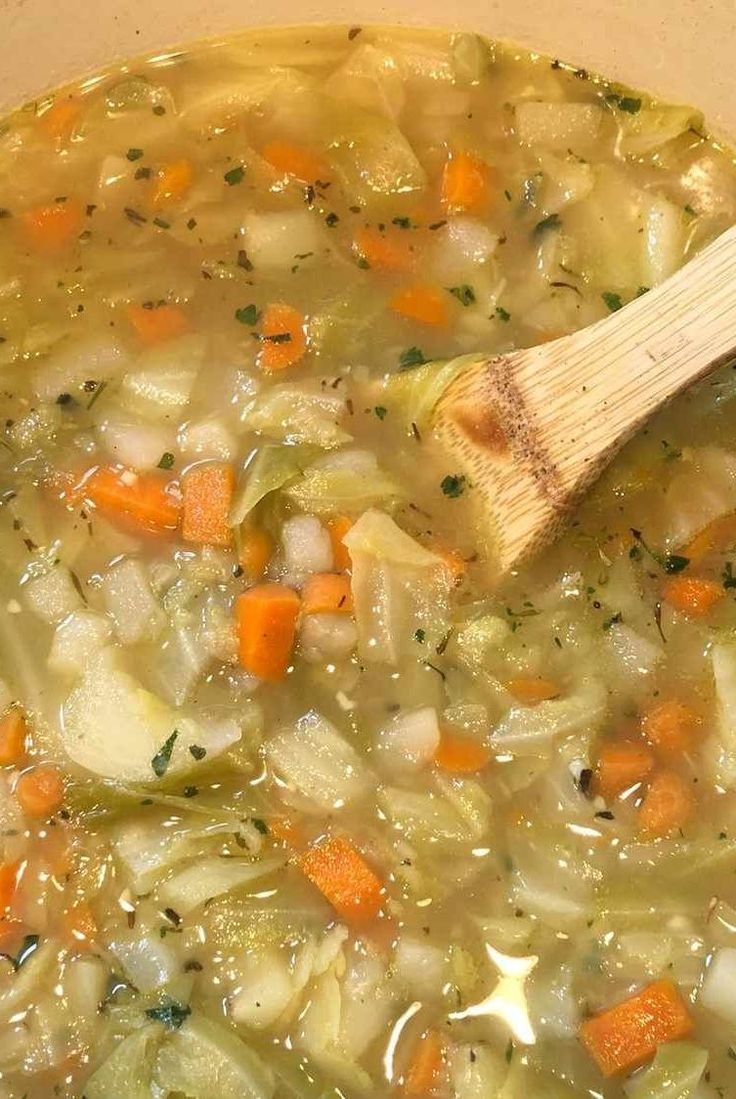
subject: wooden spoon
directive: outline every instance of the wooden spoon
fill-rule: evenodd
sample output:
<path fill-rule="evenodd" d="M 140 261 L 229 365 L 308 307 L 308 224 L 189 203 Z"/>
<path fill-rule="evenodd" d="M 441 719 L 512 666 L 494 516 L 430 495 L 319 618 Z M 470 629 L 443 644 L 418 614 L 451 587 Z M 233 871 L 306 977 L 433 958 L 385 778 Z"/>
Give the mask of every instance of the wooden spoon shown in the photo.
<path fill-rule="evenodd" d="M 448 386 L 435 411 L 435 433 L 469 482 L 478 506 L 481 537 L 488 536 L 494 566 L 505 573 L 556 535 L 573 507 L 627 440 L 666 402 L 719 366 L 736 357 L 736 230 L 733 226 L 664 283 L 603 320 L 576 333 L 539 346 L 473 362 Z"/>

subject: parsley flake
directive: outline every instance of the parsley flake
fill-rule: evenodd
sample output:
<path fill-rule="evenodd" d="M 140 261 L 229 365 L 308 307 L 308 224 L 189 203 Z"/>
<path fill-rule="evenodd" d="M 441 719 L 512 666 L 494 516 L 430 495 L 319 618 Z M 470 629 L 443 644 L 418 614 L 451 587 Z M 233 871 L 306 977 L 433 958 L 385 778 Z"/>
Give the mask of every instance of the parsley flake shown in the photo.
<path fill-rule="evenodd" d="M 195 760 L 200 761 L 206 757 L 207 752 L 206 748 L 196 745 L 189 745 L 189 751 Z"/>
<path fill-rule="evenodd" d="M 610 312 L 614 312 L 620 310 L 623 304 L 620 295 L 616 293 L 608 291 L 606 291 L 601 294 L 603 300 Z"/>
<path fill-rule="evenodd" d="M 399 361 L 399 369 L 403 371 L 418 366 L 424 365 L 427 361 L 421 349 L 415 346 L 407 349 L 400 354 Z"/>
<path fill-rule="evenodd" d="M 448 291 L 465 307 L 475 303 L 476 299 L 473 288 L 467 284 L 462 284 L 455 287 L 447 287 Z"/>
<path fill-rule="evenodd" d="M 508 322 L 511 318 L 511 314 L 505 309 L 503 307 L 497 306 L 495 311 L 500 320 L 504 322 Z"/>
<path fill-rule="evenodd" d="M 235 319 L 242 324 L 252 326 L 256 324 L 259 317 L 259 313 L 255 304 L 250 304 L 244 307 L 236 309 L 235 314 Z"/>
<path fill-rule="evenodd" d="M 133 148 L 129 148 L 126 154 L 127 159 L 132 162 L 136 161 L 140 159 L 145 155 L 143 149 L 131 147 Z"/>
<path fill-rule="evenodd" d="M 377 418 L 382 421 L 387 414 L 387 408 L 383 406 L 375 406 L 373 410 Z"/>
<path fill-rule="evenodd" d="M 543 219 L 536 224 L 533 230 L 532 235 L 537 238 L 545 234 L 547 231 L 560 229 L 562 225 L 560 217 L 557 213 L 553 213 Z"/>
<path fill-rule="evenodd" d="M 173 750 L 176 741 L 178 737 L 178 730 L 174 730 L 169 737 L 154 756 L 151 761 L 151 767 L 157 777 L 161 778 L 166 772 L 170 763 Z"/>
<path fill-rule="evenodd" d="M 165 470 L 169 470 L 173 467 L 175 459 L 173 453 L 169 452 L 164 452 L 157 464 L 157 468 Z"/>
<path fill-rule="evenodd" d="M 233 186 L 242 183 L 245 173 L 244 166 L 240 165 L 233 168 L 224 173 L 224 180 L 229 186 Z"/>
<path fill-rule="evenodd" d="M 443 478 L 440 486 L 444 495 L 450 498 L 456 498 L 463 494 L 466 487 L 467 481 L 464 475 L 448 475 Z"/>
<path fill-rule="evenodd" d="M 191 1008 L 187 1005 L 183 1005 L 172 999 L 168 998 L 161 1004 L 152 1008 L 146 1009 L 145 1014 L 150 1019 L 161 1023 L 169 1029 L 179 1029 L 187 1018 L 191 1013 Z"/>

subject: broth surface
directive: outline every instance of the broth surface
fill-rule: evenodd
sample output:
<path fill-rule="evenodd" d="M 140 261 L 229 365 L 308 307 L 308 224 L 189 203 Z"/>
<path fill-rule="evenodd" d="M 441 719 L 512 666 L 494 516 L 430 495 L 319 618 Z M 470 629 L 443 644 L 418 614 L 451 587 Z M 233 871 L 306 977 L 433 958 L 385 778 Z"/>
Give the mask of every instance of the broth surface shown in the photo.
<path fill-rule="evenodd" d="M 711 141 L 696 110 L 660 103 L 557 62 L 467 35 L 352 27 L 252 34 L 124 65 L 22 108 L 0 124 L 0 925 L 0 1099 L 328 1099 L 399 1095 L 456 1099 L 720 1099 L 736 1095 L 736 419 L 736 377 L 727 367 L 677 401 L 629 445 L 582 507 L 565 538 L 501 585 L 490 584 L 474 531 L 473 486 L 432 444 L 432 408 L 467 354 L 529 346 L 588 326 L 656 285 L 736 220 L 736 170 L 731 154 Z"/>

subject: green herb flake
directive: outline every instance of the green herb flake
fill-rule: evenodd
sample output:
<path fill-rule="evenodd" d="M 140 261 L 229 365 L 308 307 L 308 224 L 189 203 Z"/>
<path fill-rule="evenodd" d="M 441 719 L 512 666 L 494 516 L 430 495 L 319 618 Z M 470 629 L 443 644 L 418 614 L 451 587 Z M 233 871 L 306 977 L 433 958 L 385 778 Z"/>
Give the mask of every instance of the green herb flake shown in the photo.
<path fill-rule="evenodd" d="M 405 217 L 400 216 L 392 218 L 392 224 L 402 229 L 408 229 L 412 228 L 412 223 L 410 217 Z"/>
<path fill-rule="evenodd" d="M 0 957 L 4 957 L 12 963 L 15 973 L 28 961 L 38 948 L 40 940 L 39 934 L 29 934 L 24 937 L 17 954 L 13 956 L 6 953 L 0 953 Z"/>
<path fill-rule="evenodd" d="M 443 478 L 440 486 L 444 495 L 450 498 L 457 498 L 462 495 L 466 487 L 467 481 L 464 475 L 448 475 Z"/>
<path fill-rule="evenodd" d="M 236 309 L 235 314 L 235 319 L 242 324 L 250 326 L 254 326 L 257 322 L 259 317 L 259 313 L 255 304 L 250 304 L 244 307 Z"/>
<path fill-rule="evenodd" d="M 263 819 L 254 817 L 252 820 L 252 824 L 260 834 L 264 835 L 268 835 L 269 831 L 268 827 L 266 823 Z"/>
<path fill-rule="evenodd" d="M 383 406 L 375 406 L 373 411 L 377 418 L 382 421 L 387 414 L 387 408 Z"/>
<path fill-rule="evenodd" d="M 560 217 L 556 212 L 549 215 L 537 223 L 534 228 L 532 233 L 533 237 L 538 238 L 542 236 L 549 231 L 561 229 L 562 225 Z"/>
<path fill-rule="evenodd" d="M 193 230 L 197 225 L 197 220 L 193 217 L 188 220 L 186 224 L 189 231 Z"/>
<path fill-rule="evenodd" d="M 664 453 L 664 457 L 665 461 L 674 461 L 679 459 L 682 457 L 682 453 L 681 449 L 674 447 L 666 440 L 662 440 L 662 446 Z"/>
<path fill-rule="evenodd" d="M 505 309 L 503 307 L 497 306 L 495 312 L 501 321 L 506 322 L 510 321 L 512 315 Z"/>
<path fill-rule="evenodd" d="M 175 729 L 152 759 L 151 764 L 152 769 L 158 778 L 163 777 L 168 769 L 171 759 L 174 746 L 179 734 Z"/>
<path fill-rule="evenodd" d="M 410 369 L 414 367 L 423 365 L 428 361 L 420 348 L 414 346 L 407 349 L 400 354 L 399 361 L 399 368 L 401 371 Z"/>
<path fill-rule="evenodd" d="M 608 632 L 614 624 L 619 624 L 622 620 L 622 616 L 621 612 L 617 612 L 605 621 L 602 626 L 603 631 Z"/>
<path fill-rule="evenodd" d="M 693 218 L 697 216 L 696 210 L 689 203 L 684 206 L 684 211 L 689 217 Z"/>
<path fill-rule="evenodd" d="M 462 284 L 455 287 L 448 287 L 448 292 L 454 296 L 465 308 L 476 302 L 474 290 L 469 284 Z"/>
<path fill-rule="evenodd" d="M 413 635 L 416 642 L 422 644 L 424 643 L 426 636 L 426 631 L 422 628 L 418 628 Z"/>
<path fill-rule="evenodd" d="M 157 468 L 165 470 L 169 470 L 173 467 L 175 459 L 173 453 L 169 452 L 164 452 L 157 464 Z"/>
<path fill-rule="evenodd" d="M 623 304 L 620 295 L 616 293 L 608 291 L 606 291 L 601 294 L 602 301 L 603 300 L 610 312 L 615 312 L 621 309 Z"/>
<path fill-rule="evenodd" d="M 506 1047 L 505 1054 L 505 1059 L 507 1064 L 510 1064 L 512 1060 L 514 1051 L 514 1044 L 512 1039 L 509 1039 Z"/>
<path fill-rule="evenodd" d="M 676 574 L 687 568 L 690 563 L 690 558 L 677 554 L 666 554 L 662 560 L 662 567 L 667 574 Z"/>
<path fill-rule="evenodd" d="M 103 381 L 93 383 L 94 388 L 93 388 L 91 397 L 87 404 L 87 410 L 91 409 L 107 387 L 107 382 L 103 380 Z M 85 384 L 85 390 L 86 388 L 86 383 Z"/>
<path fill-rule="evenodd" d="M 166 109 L 163 105 L 155 105 L 152 109 L 154 115 L 158 116 L 162 116 L 166 114 Z"/>
<path fill-rule="evenodd" d="M 245 171 L 244 166 L 240 165 L 233 168 L 224 173 L 224 179 L 228 186 L 232 186 L 240 184 L 244 180 Z"/>
<path fill-rule="evenodd" d="M 725 563 L 722 573 L 722 582 L 724 589 L 728 590 L 736 588 L 736 575 L 734 575 L 732 562 L 729 561 Z"/>
<path fill-rule="evenodd" d="M 331 212 L 326 215 L 325 220 L 326 225 L 331 228 L 338 224 L 339 220 L 339 216 L 335 212 Z"/>
<path fill-rule="evenodd" d="M 142 179 L 147 179 L 151 178 L 152 172 L 151 168 L 147 167 L 140 167 L 135 171 L 134 178 L 137 182 Z"/>
<path fill-rule="evenodd" d="M 504 190 L 504 195 L 507 201 L 510 202 L 512 201 L 512 196 L 511 192 L 507 189 Z"/>
<path fill-rule="evenodd" d="M 127 150 L 126 156 L 129 161 L 134 162 L 140 159 L 144 156 L 144 151 L 141 149 L 132 147 Z"/>
<path fill-rule="evenodd" d="M 189 751 L 195 760 L 200 761 L 206 757 L 207 752 L 206 748 L 196 745 L 189 745 Z"/>
<path fill-rule="evenodd" d="M 172 224 L 159 216 L 153 218 L 153 224 L 162 229 L 169 229 Z"/>
<path fill-rule="evenodd" d="M 640 111 L 642 104 L 642 100 L 639 98 L 624 96 L 619 98 L 618 105 L 619 109 L 630 114 L 635 114 Z"/>
<path fill-rule="evenodd" d="M 145 1014 L 149 1019 L 161 1023 L 169 1029 L 179 1029 L 191 1012 L 191 1008 L 167 997 L 164 1002 L 153 1008 L 146 1009 Z"/>

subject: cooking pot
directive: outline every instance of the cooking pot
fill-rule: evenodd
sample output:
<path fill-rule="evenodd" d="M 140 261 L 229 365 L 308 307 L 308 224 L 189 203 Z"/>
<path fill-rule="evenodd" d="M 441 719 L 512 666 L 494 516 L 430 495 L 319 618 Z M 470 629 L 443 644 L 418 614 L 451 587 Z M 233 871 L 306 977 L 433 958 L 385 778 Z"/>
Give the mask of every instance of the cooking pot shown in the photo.
<path fill-rule="evenodd" d="M 245 0 L 91 0 L 0 0 L 0 109 L 16 105 L 38 94 L 122 58 L 154 52 L 204 37 L 218 37 L 249 26 L 326 22 L 358 25 L 362 22 L 416 24 L 474 30 L 524 45 L 675 101 L 700 107 L 715 133 L 736 139 L 736 82 L 733 75 L 733 51 L 736 44 L 736 5 L 733 0 L 469 0 L 452 8 L 439 0 L 391 0 L 385 4 L 367 0 L 268 0 L 267 4 Z"/>

